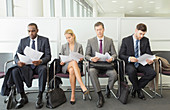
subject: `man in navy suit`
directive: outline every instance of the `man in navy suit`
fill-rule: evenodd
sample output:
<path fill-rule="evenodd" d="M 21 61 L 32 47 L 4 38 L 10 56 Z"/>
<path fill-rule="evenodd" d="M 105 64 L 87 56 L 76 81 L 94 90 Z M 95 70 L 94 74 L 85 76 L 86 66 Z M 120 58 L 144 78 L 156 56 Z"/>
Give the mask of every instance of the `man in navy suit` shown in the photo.
<path fill-rule="evenodd" d="M 39 76 L 39 92 L 36 103 L 36 107 L 37 109 L 42 107 L 43 105 L 42 97 L 44 92 L 47 78 L 47 64 L 51 59 L 51 54 L 49 42 L 48 38 L 40 36 L 36 33 L 38 33 L 38 28 L 36 24 L 34 23 L 30 23 L 28 26 L 28 32 L 29 36 L 24 38 L 20 40 L 20 43 L 18 47 L 17 52 L 23 55 L 24 55 L 24 50 L 26 46 L 32 47 L 31 48 L 44 53 L 42 57 L 37 61 L 33 61 L 31 65 L 27 65 L 23 62 L 21 62 L 16 54 L 14 58 L 15 62 L 17 65 L 16 67 L 12 69 L 12 77 L 15 85 L 17 89 L 18 93 L 20 93 L 21 97 L 18 102 L 15 108 L 17 109 L 23 107 L 27 102 L 28 104 L 28 99 L 24 91 L 24 86 L 23 82 L 25 82 L 26 76 L 25 78 L 25 73 L 28 72 L 31 74 L 32 72 L 32 77 L 27 79 L 31 79 L 25 84 L 29 83 L 28 82 L 32 84 L 33 75 L 36 74 Z"/>
<path fill-rule="evenodd" d="M 147 65 L 144 66 L 138 63 L 138 57 L 144 54 L 148 54 L 152 55 L 151 49 L 150 48 L 149 39 L 145 37 L 144 36 L 147 31 L 147 28 L 145 24 L 141 23 L 136 26 L 135 34 L 134 32 L 134 34 L 123 39 L 122 42 L 121 47 L 119 53 L 119 58 L 125 61 L 126 63 L 126 72 L 128 75 L 131 82 L 133 86 L 132 93 L 131 91 L 131 96 L 134 98 L 136 95 L 136 91 L 138 94 L 138 98 L 143 99 L 145 99 L 145 97 L 141 89 L 145 87 L 148 83 L 150 81 L 156 76 L 156 73 L 150 65 L 151 64 L 153 63 L 153 60 L 149 60 L 149 59 L 146 60 L 147 64 Z M 144 76 L 143 76 L 138 80 L 137 76 L 137 72 L 145 73 L 144 74 Z"/>

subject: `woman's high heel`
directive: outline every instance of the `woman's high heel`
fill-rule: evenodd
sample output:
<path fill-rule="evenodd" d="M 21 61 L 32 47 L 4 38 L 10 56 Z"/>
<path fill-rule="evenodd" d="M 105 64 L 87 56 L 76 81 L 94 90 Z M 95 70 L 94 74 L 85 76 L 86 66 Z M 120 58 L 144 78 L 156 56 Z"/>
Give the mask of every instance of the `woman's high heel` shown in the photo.
<path fill-rule="evenodd" d="M 76 102 L 77 101 L 70 101 L 70 104 L 74 105 Z"/>

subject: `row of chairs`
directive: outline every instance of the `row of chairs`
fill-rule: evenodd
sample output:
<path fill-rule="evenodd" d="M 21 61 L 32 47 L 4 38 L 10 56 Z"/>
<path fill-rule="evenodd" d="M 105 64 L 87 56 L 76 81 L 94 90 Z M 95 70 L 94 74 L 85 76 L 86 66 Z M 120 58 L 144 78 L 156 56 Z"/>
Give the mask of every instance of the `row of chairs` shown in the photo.
<path fill-rule="evenodd" d="M 12 65 L 13 60 L 11 60 L 13 56 L 13 54 L 11 53 L 0 53 L 1 63 L 0 67 L 3 67 L 2 64 L 4 64 L 4 70 L 5 71 L 0 71 L 0 79 L 1 77 L 2 79 L 5 75 L 5 73 L 9 64 L 11 63 Z M 170 76 L 170 71 L 163 71 L 162 68 L 162 64 L 160 60 L 159 59 L 160 67 L 160 95 L 155 91 L 157 90 L 152 91 L 155 93 L 154 96 L 151 95 L 143 89 L 144 92 L 152 98 L 153 98 L 157 95 L 162 97 L 162 75 L 166 75 Z M 85 79 L 85 87 L 86 85 L 90 90 L 90 86 L 89 73 L 90 75 L 89 71 L 88 74 L 86 73 L 89 69 L 90 67 L 89 62 L 85 61 L 83 64 L 83 72 L 81 74 L 82 78 L 84 75 Z M 153 51 L 154 54 L 158 56 L 162 57 L 166 59 L 170 62 L 170 51 Z M 61 78 L 69 78 L 69 75 L 68 74 L 60 73 L 56 73 L 56 71 L 54 71 L 56 76 L 57 76 Z M 98 74 L 98 77 L 101 78 L 106 78 L 109 77 L 105 74 Z M 117 65 L 117 70 L 118 74 L 120 74 L 119 67 L 119 63 L 118 61 L 116 62 L 118 66 Z M 117 98 L 116 94 L 111 90 L 111 92 L 115 98 Z M 142 73 L 138 73 L 138 76 L 140 77 L 144 74 Z M 37 79 L 38 77 L 38 75 L 34 75 L 34 78 Z M 48 78 L 47 79 L 47 86 L 49 82 L 49 78 Z M 91 96 L 90 95 L 88 96 L 91 101 Z M 48 69 L 48 74 L 47 76 L 49 77 L 49 70 Z M 85 97 L 83 94 L 83 98 L 85 101 Z M 118 81 L 120 81 L 120 79 L 118 76 Z M 53 65 L 54 67 L 57 65 Z M 87 85 L 87 81 L 88 81 L 88 85 Z M 125 72 L 124 74 L 126 75 Z M 1 70 L 3 68 L 0 69 Z M 154 81 L 155 83 L 155 80 Z"/>

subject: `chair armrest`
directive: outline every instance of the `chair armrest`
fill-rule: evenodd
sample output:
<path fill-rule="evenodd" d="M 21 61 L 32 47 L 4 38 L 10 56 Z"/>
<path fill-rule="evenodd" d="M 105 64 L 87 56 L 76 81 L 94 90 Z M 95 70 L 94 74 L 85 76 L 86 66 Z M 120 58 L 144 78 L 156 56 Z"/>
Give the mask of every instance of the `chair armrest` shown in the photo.
<path fill-rule="evenodd" d="M 7 67 L 8 64 L 12 62 L 14 62 L 13 58 L 12 60 L 6 61 L 4 64 L 4 73 L 6 73 Z"/>

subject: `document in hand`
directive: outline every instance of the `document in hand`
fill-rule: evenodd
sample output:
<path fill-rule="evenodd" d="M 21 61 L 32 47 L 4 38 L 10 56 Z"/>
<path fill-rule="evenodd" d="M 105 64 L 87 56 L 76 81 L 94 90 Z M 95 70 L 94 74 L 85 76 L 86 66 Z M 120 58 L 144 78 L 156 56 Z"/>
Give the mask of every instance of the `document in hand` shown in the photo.
<path fill-rule="evenodd" d="M 109 53 L 107 52 L 104 54 L 98 53 L 100 52 L 95 52 L 95 57 L 101 58 L 98 60 L 101 61 L 106 61 L 106 59 L 110 59 L 111 57 Z"/>
<path fill-rule="evenodd" d="M 23 55 L 19 53 L 17 53 L 18 56 L 20 61 L 25 63 L 28 64 L 32 64 L 32 61 L 36 61 L 40 59 L 43 54 L 43 52 L 40 52 L 33 49 L 27 46 L 26 46 L 24 50 L 24 54 L 26 55 Z"/>
<path fill-rule="evenodd" d="M 59 55 L 61 59 L 61 61 L 65 63 L 66 62 L 70 62 L 68 61 L 74 60 L 78 62 L 79 62 L 80 58 L 84 58 L 85 57 L 81 54 L 76 52 L 70 52 L 69 56 L 61 55 Z"/>
<path fill-rule="evenodd" d="M 155 55 L 143 54 L 143 55 L 137 58 L 138 59 L 138 63 L 142 64 L 144 66 L 147 64 L 146 59 L 153 60 L 156 58 Z"/>

